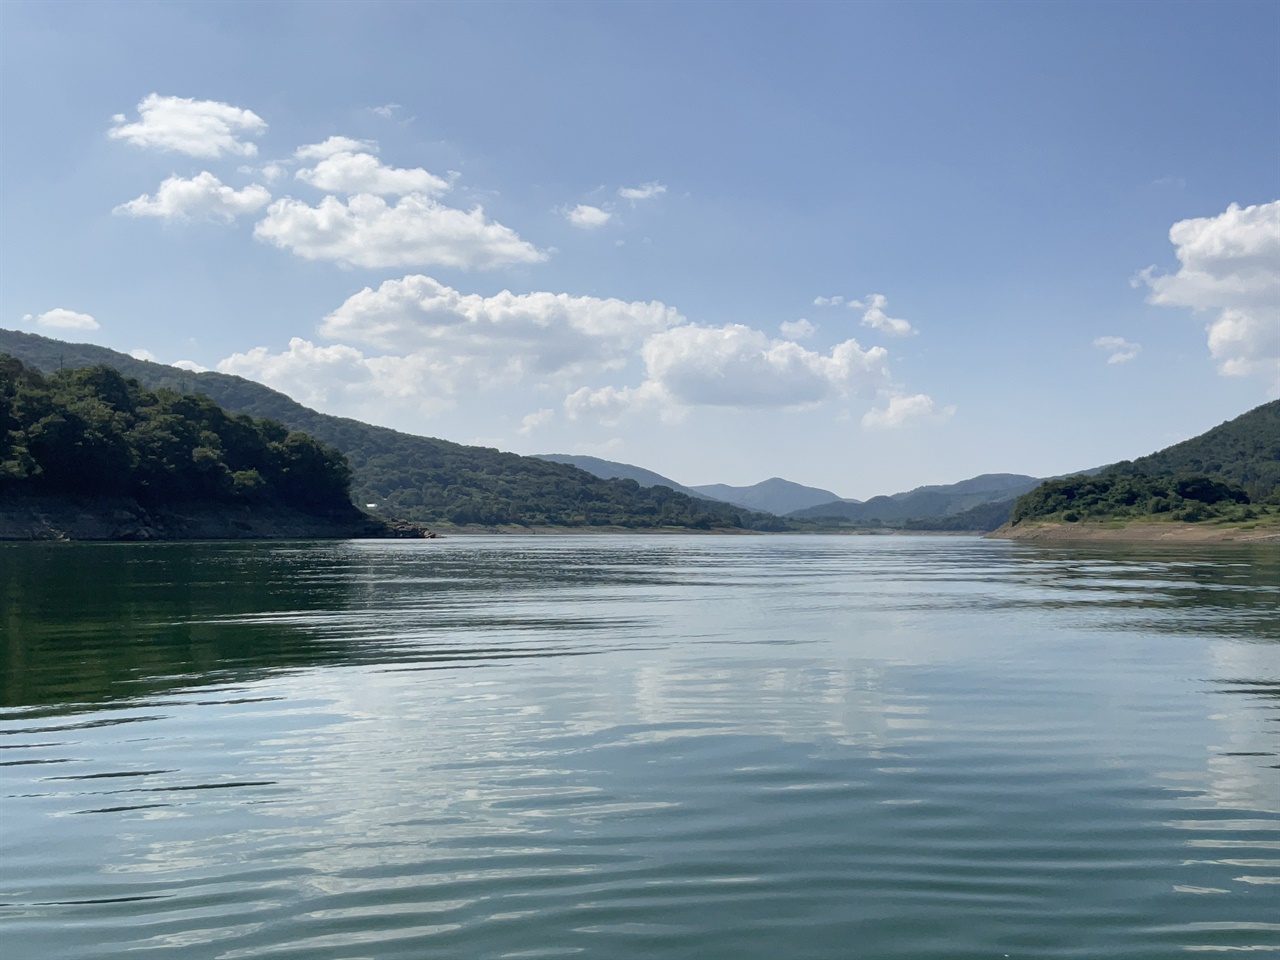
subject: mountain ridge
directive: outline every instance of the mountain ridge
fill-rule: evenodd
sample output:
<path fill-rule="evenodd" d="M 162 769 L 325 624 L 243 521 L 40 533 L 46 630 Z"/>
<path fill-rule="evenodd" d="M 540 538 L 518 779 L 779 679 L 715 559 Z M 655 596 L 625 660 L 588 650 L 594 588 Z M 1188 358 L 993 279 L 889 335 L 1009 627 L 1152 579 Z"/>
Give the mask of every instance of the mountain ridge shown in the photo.
<path fill-rule="evenodd" d="M 159 387 L 203 394 L 230 412 L 271 419 L 312 436 L 344 453 L 352 468 L 352 495 L 357 504 L 373 503 L 378 513 L 427 524 L 553 526 L 715 529 L 783 529 L 786 525 L 775 517 L 624 480 L 605 480 L 571 466 L 407 433 L 317 412 L 262 384 L 215 371 L 193 372 L 145 360 L 92 344 L 78 344 L 0 328 L 0 350 L 46 373 L 64 367 L 107 365 L 153 390 Z"/>

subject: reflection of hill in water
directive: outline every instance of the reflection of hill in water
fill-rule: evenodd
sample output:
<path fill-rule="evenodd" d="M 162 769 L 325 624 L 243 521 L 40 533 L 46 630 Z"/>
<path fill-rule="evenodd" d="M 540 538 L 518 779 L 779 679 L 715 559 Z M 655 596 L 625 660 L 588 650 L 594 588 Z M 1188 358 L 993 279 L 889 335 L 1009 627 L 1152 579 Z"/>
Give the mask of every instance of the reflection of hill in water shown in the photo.
<path fill-rule="evenodd" d="M 341 645 L 322 643 L 295 627 L 262 625 L 237 628 L 218 621 L 228 612 L 313 611 L 345 604 L 349 590 L 338 582 L 315 590 L 313 561 L 302 551 L 264 550 L 255 545 L 163 544 L 153 545 L 11 544 L 0 546 L 0 583 L 4 583 L 4 641 L 0 672 L 0 702 L 6 708 L 47 706 L 65 712 L 112 700 L 129 699 L 175 688 L 233 680 L 248 671 L 336 662 L 347 656 Z"/>
<path fill-rule="evenodd" d="M 3 600 L 3 642 L 0 648 L 0 707 L 66 713 L 185 688 L 252 679 L 266 672 L 359 663 L 487 661 L 582 652 L 556 640 L 565 630 L 600 635 L 620 625 L 582 612 L 566 614 L 547 609 L 513 612 L 513 607 L 476 601 L 503 588 L 513 599 L 564 579 L 563 572 L 523 562 L 518 554 L 504 553 L 501 563 L 467 555 L 429 556 L 383 550 L 370 557 L 356 544 L 177 543 L 173 544 L 0 544 L 0 581 Z"/>
<path fill-rule="evenodd" d="M 1009 571 L 1032 590 L 1011 598 L 1015 606 L 1071 607 L 1079 611 L 1094 608 L 1099 629 L 1148 630 L 1159 633 L 1222 635 L 1244 640 L 1280 642 L 1280 551 L 1273 546 L 1242 544 L 1175 545 L 1127 544 L 1082 544 L 1071 547 L 1029 547 L 1016 554 L 1024 569 Z M 1123 609 L 1124 617 L 1108 616 Z"/>
<path fill-rule="evenodd" d="M 1038 623 L 1055 624 L 1067 611 L 1075 626 L 1105 632 L 1141 630 L 1156 635 L 1200 634 L 1262 643 L 1264 661 L 1280 639 L 1280 555 L 1273 549 L 1235 545 L 1168 548 L 1097 545 L 1073 549 L 969 541 L 930 545 L 928 540 L 815 538 L 644 538 L 630 537 L 385 543 L 11 544 L 0 546 L 3 639 L 0 648 L 0 706 L 69 712 L 195 686 L 250 679 L 266 672 L 348 664 L 480 665 L 531 657 L 566 656 L 694 642 L 714 656 L 753 656 L 742 643 L 779 655 L 788 640 L 839 644 L 849 624 L 858 624 L 847 654 L 872 669 L 877 662 L 943 662 L 970 656 L 993 617 L 1034 612 Z M 806 685 L 824 686 L 832 712 L 823 722 L 851 737 L 886 722 L 867 672 L 854 676 L 776 675 L 804 704 L 822 702 Z M 679 683 L 669 678 L 654 702 L 682 698 Z M 1275 676 L 1260 663 L 1244 679 Z M 922 618 L 939 618 L 945 629 L 921 628 Z M 832 660 L 812 646 L 801 655 Z M 1245 683 L 1246 700 L 1258 689 Z"/>

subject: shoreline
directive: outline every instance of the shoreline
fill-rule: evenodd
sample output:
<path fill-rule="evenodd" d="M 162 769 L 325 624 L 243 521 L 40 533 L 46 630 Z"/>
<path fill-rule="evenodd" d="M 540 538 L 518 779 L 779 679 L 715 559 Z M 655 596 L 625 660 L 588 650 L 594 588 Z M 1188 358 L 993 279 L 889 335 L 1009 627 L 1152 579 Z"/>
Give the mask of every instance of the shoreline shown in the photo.
<path fill-rule="evenodd" d="M 353 508 L 348 516 L 317 516 L 280 504 L 245 505 L 196 502 L 145 507 L 129 497 L 98 498 L 22 497 L 0 497 L 0 542 L 67 541 L 154 542 L 217 540 L 351 539 L 360 538 L 393 539 L 433 539 L 438 535 L 417 524 L 369 516 Z"/>
<path fill-rule="evenodd" d="M 1007 524 L 987 534 L 985 538 L 1037 542 L 1120 542 L 1143 543 L 1244 543 L 1280 545 L 1280 526 L 1275 524 L 1237 525 L 1222 525 L 1206 522 L 1199 523 L 1135 521 L 1124 523 L 1043 521 L 1016 525 Z"/>

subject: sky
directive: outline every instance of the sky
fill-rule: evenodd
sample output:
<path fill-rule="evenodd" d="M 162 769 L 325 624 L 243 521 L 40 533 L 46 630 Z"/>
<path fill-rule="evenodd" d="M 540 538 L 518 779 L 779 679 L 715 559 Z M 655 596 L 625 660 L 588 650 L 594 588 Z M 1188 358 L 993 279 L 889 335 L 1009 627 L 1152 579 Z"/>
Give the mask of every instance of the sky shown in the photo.
<path fill-rule="evenodd" d="M 685 484 L 750 484 L 775 475 L 858 499 L 997 471 L 1051 476 L 1142 455 L 1210 428 L 1280 394 L 1280 4 L 1270 3 L 435 3 L 6 3 L 0 17 L 0 325 L 258 380 L 316 409 L 417 433 L 523 453 L 579 453 L 640 465 Z"/>

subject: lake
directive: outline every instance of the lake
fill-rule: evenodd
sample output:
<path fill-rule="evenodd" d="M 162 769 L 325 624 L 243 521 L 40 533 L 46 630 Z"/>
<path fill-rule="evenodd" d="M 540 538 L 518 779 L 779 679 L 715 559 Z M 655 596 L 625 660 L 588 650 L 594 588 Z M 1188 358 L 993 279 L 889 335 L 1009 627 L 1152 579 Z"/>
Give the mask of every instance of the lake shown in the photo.
<path fill-rule="evenodd" d="M 1 545 L 0 950 L 6 958 L 593 958 L 1166 958 L 1186 952 L 1280 951 L 1280 549 L 1242 546 L 1041 546 L 957 537 L 659 536 L 458 537 L 439 541 Z"/>

